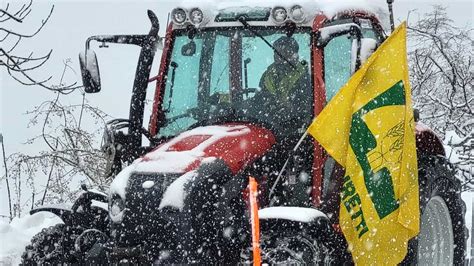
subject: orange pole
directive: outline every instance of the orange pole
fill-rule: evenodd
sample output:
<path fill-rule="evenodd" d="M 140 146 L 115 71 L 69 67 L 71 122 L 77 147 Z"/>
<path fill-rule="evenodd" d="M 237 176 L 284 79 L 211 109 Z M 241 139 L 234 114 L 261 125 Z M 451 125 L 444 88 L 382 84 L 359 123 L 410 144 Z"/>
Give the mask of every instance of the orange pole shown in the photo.
<path fill-rule="evenodd" d="M 258 211 L 258 203 L 257 199 L 258 191 L 258 184 L 254 178 L 250 176 L 249 179 L 249 193 L 250 209 L 251 219 L 252 237 L 253 259 L 253 266 L 260 266 L 261 262 L 259 237 L 260 233 Z"/>

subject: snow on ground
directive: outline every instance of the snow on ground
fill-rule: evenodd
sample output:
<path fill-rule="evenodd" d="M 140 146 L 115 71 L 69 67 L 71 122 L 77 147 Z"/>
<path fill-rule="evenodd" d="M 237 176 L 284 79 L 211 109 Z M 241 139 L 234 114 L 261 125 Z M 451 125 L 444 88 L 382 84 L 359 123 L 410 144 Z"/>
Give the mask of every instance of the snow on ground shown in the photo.
<path fill-rule="evenodd" d="M 41 212 L 33 215 L 27 215 L 21 218 L 14 218 L 11 223 L 0 221 L 0 265 L 19 265 L 21 261 L 21 256 L 27 244 L 29 244 L 32 237 L 43 229 L 62 222 L 58 217 L 50 213 Z"/>

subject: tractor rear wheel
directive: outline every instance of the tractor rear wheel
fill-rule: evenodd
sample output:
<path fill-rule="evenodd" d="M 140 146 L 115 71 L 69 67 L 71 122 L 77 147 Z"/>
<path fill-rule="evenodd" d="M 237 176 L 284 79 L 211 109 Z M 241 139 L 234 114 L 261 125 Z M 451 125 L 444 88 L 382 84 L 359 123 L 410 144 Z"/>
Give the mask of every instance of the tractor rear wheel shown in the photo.
<path fill-rule="evenodd" d="M 466 227 L 464 218 L 466 210 L 465 204 L 461 198 L 461 186 L 460 181 L 456 178 L 451 165 L 444 157 L 434 156 L 420 157 L 418 165 L 419 169 L 420 209 L 421 214 L 420 221 L 420 232 L 418 236 L 409 242 L 409 252 L 403 264 L 432 265 L 462 265 L 464 264 L 468 231 Z"/>

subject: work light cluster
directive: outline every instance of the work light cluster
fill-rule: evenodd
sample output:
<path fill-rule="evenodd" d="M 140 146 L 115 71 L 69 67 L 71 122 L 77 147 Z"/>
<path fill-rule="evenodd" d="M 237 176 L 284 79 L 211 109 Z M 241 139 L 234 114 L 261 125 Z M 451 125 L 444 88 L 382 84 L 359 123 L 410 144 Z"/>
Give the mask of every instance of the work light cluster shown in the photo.
<path fill-rule="evenodd" d="M 278 24 L 281 24 L 289 20 L 290 20 L 296 23 L 302 23 L 305 21 L 306 17 L 305 13 L 301 5 L 295 5 L 288 9 L 280 6 L 274 7 L 271 11 L 271 16 L 274 22 Z"/>
<path fill-rule="evenodd" d="M 197 8 L 195 8 L 188 10 L 181 8 L 174 8 L 171 13 L 171 17 L 174 23 L 178 25 L 182 25 L 186 22 L 190 22 L 192 24 L 197 26 L 198 25 L 202 23 L 204 19 L 204 15 L 201 9 Z"/>
<path fill-rule="evenodd" d="M 286 8 L 281 6 L 277 6 L 271 9 L 271 17 L 274 22 L 278 24 L 281 24 L 287 21 L 292 21 L 296 23 L 302 23 L 306 20 L 306 15 L 301 5 L 295 5 L 290 8 Z M 202 10 L 198 8 L 193 8 L 189 10 L 179 7 L 172 10 L 171 14 L 171 18 L 173 22 L 177 25 L 182 25 L 188 22 L 196 26 L 200 25 L 204 20 L 204 14 Z"/>

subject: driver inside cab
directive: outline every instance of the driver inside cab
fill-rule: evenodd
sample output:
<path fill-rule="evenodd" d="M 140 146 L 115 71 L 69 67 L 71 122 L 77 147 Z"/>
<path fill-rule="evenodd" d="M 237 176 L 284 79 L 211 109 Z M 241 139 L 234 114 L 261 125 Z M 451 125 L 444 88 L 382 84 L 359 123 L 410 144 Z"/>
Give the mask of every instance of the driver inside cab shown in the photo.
<path fill-rule="evenodd" d="M 312 95 L 308 65 L 305 61 L 300 61 L 298 52 L 299 46 L 296 40 L 292 37 L 282 36 L 273 43 L 274 50 L 274 62 L 266 70 L 261 77 L 259 86 L 262 90 L 255 96 L 263 105 L 264 115 L 270 116 L 277 126 L 284 130 L 291 130 L 295 132 L 300 128 L 306 128 L 311 120 L 312 114 Z"/>

